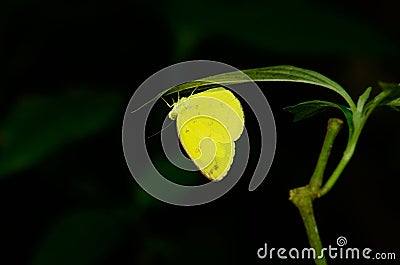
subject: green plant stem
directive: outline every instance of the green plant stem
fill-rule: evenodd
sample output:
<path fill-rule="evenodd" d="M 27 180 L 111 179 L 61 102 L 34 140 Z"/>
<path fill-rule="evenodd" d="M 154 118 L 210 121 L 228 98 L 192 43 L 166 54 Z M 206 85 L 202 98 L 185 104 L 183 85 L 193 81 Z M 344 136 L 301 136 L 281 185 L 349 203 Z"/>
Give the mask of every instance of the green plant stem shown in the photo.
<path fill-rule="evenodd" d="M 319 197 L 321 197 L 327 194 L 332 188 L 335 184 L 338 179 L 346 166 L 350 160 L 354 152 L 355 145 L 348 145 L 344 154 L 338 165 L 319 193 Z"/>
<path fill-rule="evenodd" d="M 315 195 L 311 190 L 309 185 L 294 189 L 290 191 L 290 199 L 299 210 L 301 216 L 305 227 L 309 242 L 310 246 L 314 249 L 316 253 L 316 257 L 315 262 L 318 265 L 327 265 L 325 257 L 319 259 L 318 257 L 321 253 L 322 249 L 322 245 L 319 234 L 313 210 L 313 202 Z"/>
<path fill-rule="evenodd" d="M 322 184 L 323 177 L 327 162 L 335 139 L 343 124 L 342 120 L 333 118 L 329 120 L 328 123 L 327 132 L 325 138 L 318 160 L 316 167 L 308 185 L 291 190 L 289 198 L 299 210 L 306 230 L 310 245 L 316 252 L 317 257 L 321 254 L 322 246 L 313 210 L 313 199 L 320 197 L 320 188 Z M 325 257 L 315 259 L 315 263 L 318 265 L 326 265 L 327 263 Z"/>
<path fill-rule="evenodd" d="M 357 142 L 358 142 L 359 136 L 363 127 L 363 125 L 361 125 L 354 133 L 350 139 L 349 140 L 345 150 L 341 159 L 339 163 L 335 169 L 332 174 L 321 189 L 320 188 L 319 197 L 321 197 L 327 194 L 332 188 L 333 187 L 345 168 L 352 157 L 354 153 Z"/>
<path fill-rule="evenodd" d="M 328 120 L 327 132 L 324 141 L 318 160 L 316 167 L 312 176 L 309 183 L 310 187 L 314 192 L 318 192 L 322 184 L 324 174 L 325 170 L 331 151 L 334 141 L 336 137 L 343 125 L 343 121 L 337 118 L 333 118 Z"/>

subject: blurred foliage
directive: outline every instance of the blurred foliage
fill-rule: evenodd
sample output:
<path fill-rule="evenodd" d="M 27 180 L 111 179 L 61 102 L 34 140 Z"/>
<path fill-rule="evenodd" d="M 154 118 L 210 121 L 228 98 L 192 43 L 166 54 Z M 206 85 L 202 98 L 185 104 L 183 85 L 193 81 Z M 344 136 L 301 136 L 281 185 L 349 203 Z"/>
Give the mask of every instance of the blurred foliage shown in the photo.
<path fill-rule="evenodd" d="M 85 212 L 71 214 L 52 225 L 48 234 L 44 239 L 33 260 L 33 265 L 51 265 L 55 264 L 66 265 L 72 264 L 77 265 L 96 264 L 101 260 L 108 256 L 110 252 L 116 248 L 123 235 L 124 229 L 124 223 L 119 219 L 116 212 L 94 210 Z"/>
<path fill-rule="evenodd" d="M 231 2 L 207 0 L 195 3 L 179 0 L 172 0 L 169 5 L 168 14 L 169 20 L 173 29 L 174 43 L 174 53 L 177 58 L 184 58 L 190 55 L 202 41 L 213 38 L 226 39 L 230 42 L 238 42 L 244 45 L 255 47 L 262 51 L 295 55 L 299 54 L 318 55 L 362 55 L 387 57 L 400 55 L 398 45 L 377 29 L 368 25 L 368 22 L 362 19 L 352 17 L 349 11 L 330 8 L 326 5 L 308 0 L 296 1 L 235 1 Z M 229 46 L 229 43 L 216 42 L 215 45 Z"/>
<path fill-rule="evenodd" d="M 44 96 L 33 95 L 22 98 L 10 113 L 6 120 L 0 123 L 1 146 L 0 153 L 0 177 L 3 178 L 11 174 L 25 169 L 40 162 L 46 157 L 72 142 L 83 138 L 98 131 L 107 128 L 116 117 L 121 107 L 121 96 L 116 93 L 110 92 L 102 92 L 86 90 L 70 90 L 63 93 L 58 93 L 58 95 Z"/>

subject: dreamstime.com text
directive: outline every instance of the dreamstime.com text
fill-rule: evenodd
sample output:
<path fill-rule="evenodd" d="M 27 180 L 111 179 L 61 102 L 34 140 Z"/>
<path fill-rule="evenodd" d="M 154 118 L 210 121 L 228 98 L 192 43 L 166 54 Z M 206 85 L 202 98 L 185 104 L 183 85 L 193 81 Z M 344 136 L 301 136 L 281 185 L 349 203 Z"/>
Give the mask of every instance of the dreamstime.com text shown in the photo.
<path fill-rule="evenodd" d="M 355 248 L 345 247 L 347 244 L 347 240 L 344 236 L 338 237 L 336 242 L 337 246 L 330 245 L 326 248 L 322 249 L 321 253 L 317 253 L 317 251 L 313 248 L 305 248 L 301 249 L 293 248 L 288 249 L 284 248 L 268 248 L 267 242 L 263 244 L 265 245 L 257 250 L 257 257 L 260 259 L 272 259 L 276 258 L 281 259 L 320 259 L 324 258 L 337 259 L 352 259 L 389 260 L 396 260 L 396 254 L 393 252 L 375 252 L 369 248 L 364 248 L 362 249 L 354 247 Z"/>

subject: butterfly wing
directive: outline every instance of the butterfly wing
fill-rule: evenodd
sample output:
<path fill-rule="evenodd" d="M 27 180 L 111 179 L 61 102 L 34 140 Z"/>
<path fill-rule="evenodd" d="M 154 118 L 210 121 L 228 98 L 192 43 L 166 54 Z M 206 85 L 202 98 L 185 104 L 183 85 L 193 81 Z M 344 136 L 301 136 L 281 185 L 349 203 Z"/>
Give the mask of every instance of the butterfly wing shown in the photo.
<path fill-rule="evenodd" d="M 180 127 L 179 134 L 180 141 L 186 152 L 196 165 L 207 178 L 211 180 L 220 180 L 226 175 L 233 161 L 234 153 L 235 149 L 234 142 L 226 139 L 230 137 L 227 129 L 223 125 L 211 118 L 206 116 L 196 116 L 188 120 Z"/>
<path fill-rule="evenodd" d="M 220 180 L 226 175 L 233 161 L 235 150 L 235 145 L 234 141 L 239 138 L 243 130 L 244 122 L 244 115 L 240 103 L 230 91 L 222 88 L 217 88 L 194 95 L 190 97 L 182 103 L 177 120 L 177 127 L 181 143 L 187 153 L 204 175 L 211 180 Z"/>
<path fill-rule="evenodd" d="M 233 140 L 235 141 L 239 138 L 243 131 L 244 125 L 244 115 L 242 107 L 239 101 L 231 91 L 221 87 L 208 90 L 194 95 L 190 97 L 190 100 L 194 101 L 201 98 L 207 100 L 206 107 L 201 110 L 201 115 L 208 115 L 214 117 L 227 127 L 230 133 Z"/>

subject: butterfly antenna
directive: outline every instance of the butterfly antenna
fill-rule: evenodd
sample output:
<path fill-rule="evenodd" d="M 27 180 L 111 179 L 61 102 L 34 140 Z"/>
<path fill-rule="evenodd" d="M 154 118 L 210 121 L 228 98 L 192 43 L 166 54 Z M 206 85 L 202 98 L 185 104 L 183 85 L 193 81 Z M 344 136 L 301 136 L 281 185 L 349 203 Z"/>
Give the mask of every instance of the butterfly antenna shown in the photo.
<path fill-rule="evenodd" d="M 169 108 L 172 108 L 174 104 L 174 102 L 171 106 L 163 97 L 161 97 L 164 102 L 166 103 Z"/>
<path fill-rule="evenodd" d="M 199 86 L 198 84 L 191 93 L 190 96 L 192 96 L 195 91 L 196 91 Z"/>
<path fill-rule="evenodd" d="M 147 137 L 147 139 L 151 138 L 159 134 L 166 129 L 172 124 L 173 124 L 173 122 L 171 119 L 170 123 L 159 131 Z"/>
<path fill-rule="evenodd" d="M 160 93 L 153 98 L 146 102 L 144 104 L 137 108 L 130 112 L 133 113 L 134 113 L 138 111 L 152 102 L 156 100 L 163 95 L 163 91 L 162 93 Z"/>

